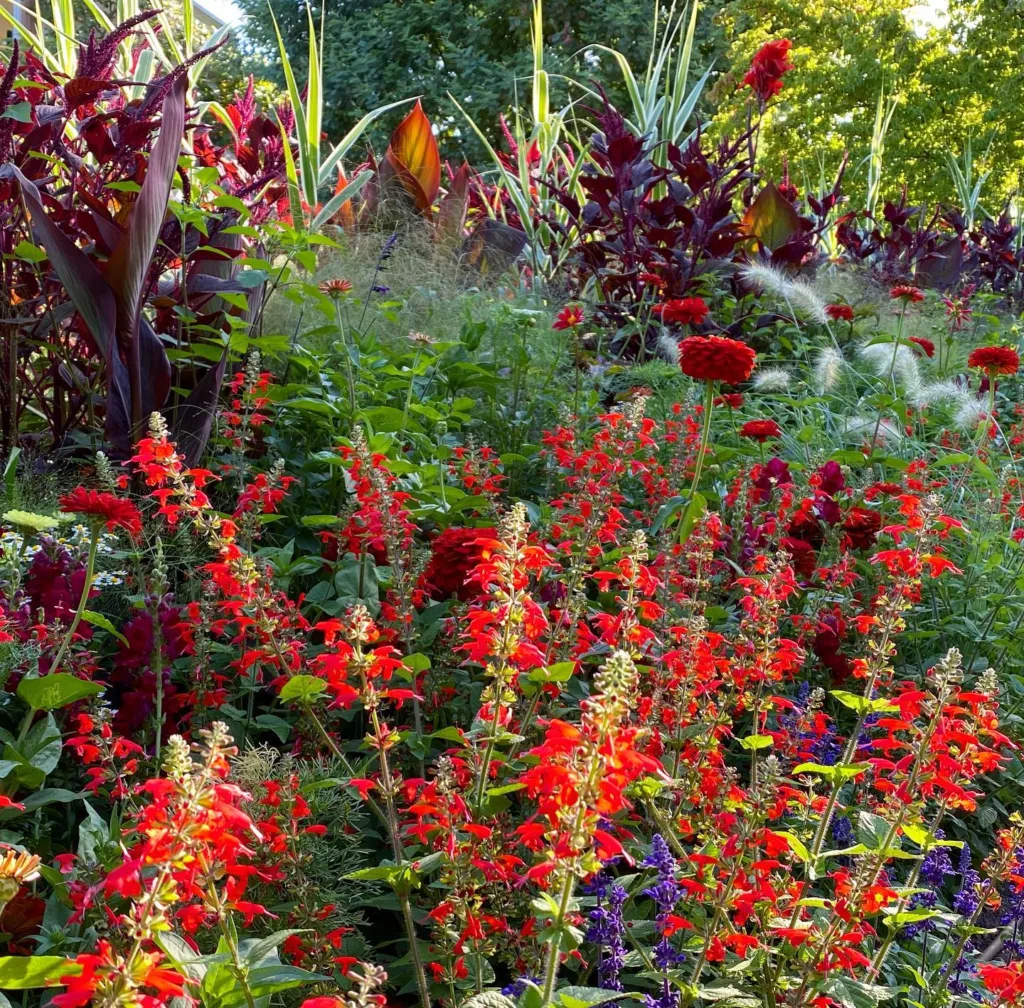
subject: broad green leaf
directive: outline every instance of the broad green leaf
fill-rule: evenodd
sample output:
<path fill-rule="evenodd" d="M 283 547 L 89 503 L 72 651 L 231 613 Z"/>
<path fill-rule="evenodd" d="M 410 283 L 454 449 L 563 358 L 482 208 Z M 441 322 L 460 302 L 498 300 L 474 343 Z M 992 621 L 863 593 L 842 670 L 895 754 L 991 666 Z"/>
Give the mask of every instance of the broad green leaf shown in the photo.
<path fill-rule="evenodd" d="M 278 697 L 284 701 L 295 700 L 301 703 L 308 703 L 326 691 L 327 685 L 325 681 L 315 676 L 304 674 L 300 674 L 291 677 L 283 686 Z"/>
<path fill-rule="evenodd" d="M 104 688 L 101 684 L 83 680 L 69 673 L 57 673 L 32 679 L 26 677 L 20 681 L 17 690 L 17 696 L 35 710 L 51 710 L 63 707 L 82 699 L 102 693 Z"/>
<path fill-rule="evenodd" d="M 77 976 L 81 971 L 81 967 L 73 961 L 59 956 L 34 955 L 27 956 L 8 956 L 0 957 L 0 988 L 18 990 L 45 987 L 57 983 L 62 976 Z"/>
<path fill-rule="evenodd" d="M 886 698 L 878 698 L 872 699 L 843 690 L 831 690 L 830 694 L 845 706 L 855 711 L 859 714 L 868 713 L 876 713 L 898 711 L 899 707 Z"/>

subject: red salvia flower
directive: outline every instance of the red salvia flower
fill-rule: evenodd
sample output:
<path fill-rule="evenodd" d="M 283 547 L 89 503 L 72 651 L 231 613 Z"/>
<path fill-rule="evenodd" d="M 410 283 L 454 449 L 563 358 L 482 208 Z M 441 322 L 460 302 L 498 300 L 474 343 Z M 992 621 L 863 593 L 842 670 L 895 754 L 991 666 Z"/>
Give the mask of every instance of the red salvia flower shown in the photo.
<path fill-rule="evenodd" d="M 748 379 L 755 366 L 756 354 L 752 348 L 743 342 L 726 337 L 714 336 L 691 336 L 681 341 L 679 345 L 679 365 L 684 374 L 699 381 L 721 381 L 728 384 L 738 384 Z"/>
<path fill-rule="evenodd" d="M 141 517 L 137 508 L 131 501 L 111 493 L 92 490 L 79 486 L 59 498 L 60 508 L 66 512 L 88 515 L 103 520 L 108 531 L 112 531 L 119 527 L 124 528 L 134 538 L 142 532 Z"/>

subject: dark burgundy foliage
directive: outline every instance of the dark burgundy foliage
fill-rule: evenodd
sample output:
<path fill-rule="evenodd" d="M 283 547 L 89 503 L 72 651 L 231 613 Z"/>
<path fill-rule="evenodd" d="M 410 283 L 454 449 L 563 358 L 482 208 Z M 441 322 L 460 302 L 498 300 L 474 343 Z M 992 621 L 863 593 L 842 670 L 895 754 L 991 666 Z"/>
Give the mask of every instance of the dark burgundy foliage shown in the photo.
<path fill-rule="evenodd" d="M 182 178 L 181 198 L 188 204 L 192 197 L 178 164 L 183 138 L 193 127 L 185 99 L 189 66 L 209 53 L 207 49 L 148 85 L 142 99 L 131 99 L 124 82 L 111 78 L 118 46 L 156 12 L 146 12 L 128 20 L 100 39 L 93 33 L 79 49 L 78 72 L 66 82 L 54 78 L 31 53 L 20 54 L 16 42 L 0 83 L 0 113 L 13 104 L 27 104 L 30 121 L 0 117 L 0 244 L 4 287 L 11 295 L 0 333 L 3 344 L 2 374 L 18 378 L 0 383 L 0 431 L 5 452 L 19 440 L 45 451 L 75 449 L 79 433 L 102 421 L 110 448 L 124 455 L 153 411 L 164 411 L 192 458 L 204 446 L 223 375 L 224 361 L 211 365 L 201 356 L 169 359 L 167 347 L 186 348 L 196 339 L 218 340 L 231 307 L 218 294 L 244 291 L 232 261 L 242 252 L 238 236 L 223 233 L 240 220 L 237 208 L 204 209 L 207 235 L 190 223 L 184 230 L 167 208 L 175 178 Z M 284 164 L 280 129 L 255 113 L 252 88 L 229 113 L 237 117 L 238 137 L 232 149 L 214 148 L 200 129 L 194 132 L 195 156 L 201 165 L 216 168 L 226 191 L 268 216 L 280 198 Z M 13 252 L 23 241 L 42 247 L 47 257 L 36 263 Z"/>

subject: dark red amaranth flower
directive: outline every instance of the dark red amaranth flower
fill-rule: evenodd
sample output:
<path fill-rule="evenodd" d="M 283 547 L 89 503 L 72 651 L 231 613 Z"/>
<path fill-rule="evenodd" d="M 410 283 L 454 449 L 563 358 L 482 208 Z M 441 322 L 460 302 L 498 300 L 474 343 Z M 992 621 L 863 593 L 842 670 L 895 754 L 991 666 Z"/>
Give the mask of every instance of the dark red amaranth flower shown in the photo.
<path fill-rule="evenodd" d="M 747 421 L 739 429 L 739 435 L 756 440 L 762 444 L 767 440 L 781 437 L 782 430 L 774 420 L 765 419 Z"/>
<path fill-rule="evenodd" d="M 481 542 L 495 540 L 497 533 L 493 527 L 481 528 L 449 527 L 434 540 L 432 555 L 422 578 L 422 586 L 432 599 L 441 600 L 455 596 L 463 602 L 481 593 L 479 586 L 467 582 L 470 575 L 483 558 Z"/>
<path fill-rule="evenodd" d="M 909 341 L 920 347 L 926 357 L 933 358 L 935 351 L 935 346 L 932 341 L 924 337 L 909 337 Z"/>
<path fill-rule="evenodd" d="M 142 532 L 141 517 L 137 508 L 131 501 L 111 493 L 92 490 L 79 486 L 59 498 L 60 508 L 65 512 L 88 515 L 103 520 L 108 531 L 112 531 L 118 527 L 124 528 L 133 538 Z"/>
<path fill-rule="evenodd" d="M 985 371 L 990 377 L 1001 374 L 1006 375 L 1012 375 L 1018 371 L 1020 364 L 1020 357 L 1016 350 L 1009 346 L 978 347 L 970 353 L 967 366 Z"/>
<path fill-rule="evenodd" d="M 743 79 L 743 84 L 752 88 L 762 105 L 780 92 L 783 85 L 782 76 L 794 67 L 789 61 L 789 52 L 792 47 L 792 42 L 786 38 L 769 41 L 755 53 L 749 70 Z"/>
<path fill-rule="evenodd" d="M 756 364 L 756 352 L 748 345 L 740 341 L 718 336 L 690 336 L 679 343 L 679 365 L 684 374 L 699 381 L 719 381 L 729 384 L 738 384 L 748 379 Z"/>
<path fill-rule="evenodd" d="M 673 299 L 654 306 L 651 310 L 653 315 L 658 316 L 665 324 L 676 323 L 682 325 L 698 325 L 702 323 L 708 314 L 708 307 L 702 298 L 696 297 Z"/>

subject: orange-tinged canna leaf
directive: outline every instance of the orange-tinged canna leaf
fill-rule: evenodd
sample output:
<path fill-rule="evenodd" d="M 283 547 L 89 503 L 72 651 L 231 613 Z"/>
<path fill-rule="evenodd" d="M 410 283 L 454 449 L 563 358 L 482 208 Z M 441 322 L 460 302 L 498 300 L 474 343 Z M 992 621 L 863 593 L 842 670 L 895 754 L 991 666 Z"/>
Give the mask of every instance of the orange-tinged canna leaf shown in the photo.
<path fill-rule="evenodd" d="M 800 218 L 793 206 L 782 194 L 772 181 L 768 181 L 746 212 L 742 220 L 742 227 L 745 233 L 769 251 L 773 251 L 786 243 L 797 233 L 800 227 Z"/>
<path fill-rule="evenodd" d="M 394 131 L 385 158 L 402 185 L 413 199 L 417 209 L 423 212 L 429 212 L 439 193 L 441 176 L 441 165 L 439 153 L 430 122 L 422 108 L 421 102 L 417 100 L 416 105 Z"/>

